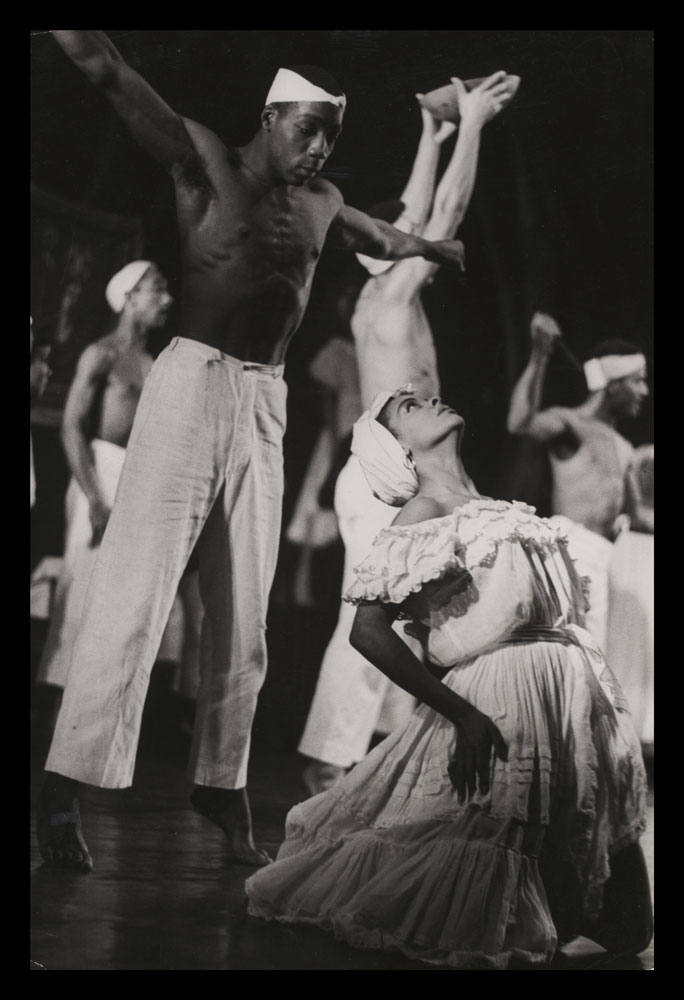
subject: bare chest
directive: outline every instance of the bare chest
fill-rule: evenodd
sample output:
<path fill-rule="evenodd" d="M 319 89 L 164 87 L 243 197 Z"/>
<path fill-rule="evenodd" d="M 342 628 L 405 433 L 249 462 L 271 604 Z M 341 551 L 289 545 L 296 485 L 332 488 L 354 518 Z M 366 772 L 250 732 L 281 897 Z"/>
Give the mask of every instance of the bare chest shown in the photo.
<path fill-rule="evenodd" d="M 135 354 L 131 355 L 124 354 L 117 359 L 109 373 L 105 392 L 107 396 L 135 402 L 139 399 L 146 378 L 152 366 L 152 357 L 146 354 L 139 355 Z"/>
<path fill-rule="evenodd" d="M 255 193 L 246 189 L 243 183 L 230 179 L 221 185 L 219 195 L 211 201 L 201 219 L 185 224 L 185 242 L 189 263 L 204 268 L 225 268 L 248 271 L 256 276 L 273 271 L 298 275 L 305 279 L 315 267 L 322 249 L 333 212 L 329 199 L 306 190 L 287 187 L 274 189 L 265 193 Z"/>

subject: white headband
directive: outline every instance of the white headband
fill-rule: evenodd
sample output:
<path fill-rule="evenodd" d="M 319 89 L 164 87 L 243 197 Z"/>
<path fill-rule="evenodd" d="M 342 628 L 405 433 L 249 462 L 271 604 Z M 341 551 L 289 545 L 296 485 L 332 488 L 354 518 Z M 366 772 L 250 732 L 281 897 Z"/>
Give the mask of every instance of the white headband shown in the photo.
<path fill-rule="evenodd" d="M 627 377 L 635 374 L 646 367 L 646 357 L 640 353 L 626 355 L 607 355 L 600 358 L 593 358 L 587 361 L 583 367 L 589 391 L 597 391 L 606 387 L 610 381 Z"/>
<path fill-rule="evenodd" d="M 372 492 L 379 499 L 390 506 L 402 506 L 418 492 L 419 484 L 415 466 L 400 442 L 376 419 L 387 402 L 401 393 L 412 391 L 412 386 L 407 384 L 392 392 L 384 392 L 377 394 L 368 410 L 355 422 L 353 429 L 351 451 L 358 459 Z"/>
<path fill-rule="evenodd" d="M 280 68 L 277 72 L 266 98 L 265 104 L 285 102 L 298 102 L 305 101 L 330 103 L 343 109 L 346 107 L 346 97 L 342 95 L 332 95 L 323 89 L 317 86 L 299 74 L 291 70 Z"/>
<path fill-rule="evenodd" d="M 397 262 L 393 260 L 379 260 L 360 253 L 356 253 L 356 257 L 359 263 L 374 277 L 386 272 Z M 412 234 L 417 227 L 404 211 L 396 221 L 392 224 L 394 228 L 406 234 Z"/>
<path fill-rule="evenodd" d="M 133 289 L 153 263 L 145 260 L 136 260 L 126 265 L 111 278 L 105 289 L 105 297 L 112 310 L 116 313 L 120 313 L 124 309 L 127 293 Z"/>

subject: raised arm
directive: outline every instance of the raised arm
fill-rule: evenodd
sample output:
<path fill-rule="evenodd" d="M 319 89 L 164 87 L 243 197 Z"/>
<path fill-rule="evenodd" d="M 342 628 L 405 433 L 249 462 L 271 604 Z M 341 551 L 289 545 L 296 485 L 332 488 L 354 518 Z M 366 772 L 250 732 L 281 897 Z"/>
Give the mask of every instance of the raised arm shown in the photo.
<path fill-rule="evenodd" d="M 481 129 L 504 107 L 509 94 L 505 72 L 499 71 L 486 79 L 469 93 L 458 78 L 451 78 L 457 89 L 461 120 L 456 144 L 450 161 L 437 187 L 433 209 L 424 236 L 430 240 L 452 238 L 463 220 L 470 201 L 475 183 L 479 152 Z"/>
<path fill-rule="evenodd" d="M 88 425 L 96 394 L 106 379 L 113 363 L 113 353 L 101 344 L 93 344 L 84 351 L 79 360 L 74 378 L 68 393 L 62 423 L 61 436 L 70 470 L 87 498 L 92 529 L 91 545 L 97 546 L 100 542 L 110 514 L 110 509 L 105 502 L 100 489 L 94 461 L 88 437 Z"/>
<path fill-rule="evenodd" d="M 440 146 L 438 124 L 429 112 L 421 107 L 422 125 L 422 133 L 419 142 L 410 177 L 400 197 L 405 207 L 404 214 L 413 224 L 417 233 L 422 234 L 427 221 L 433 197 L 436 174 L 439 160 Z"/>
<path fill-rule="evenodd" d="M 351 250 L 381 260 L 401 260 L 413 257 L 422 257 L 427 260 L 449 265 L 463 270 L 464 251 L 463 244 L 456 240 L 446 240 L 430 242 L 421 237 L 403 233 L 381 220 L 373 219 L 361 212 L 343 204 L 330 226 L 328 237 L 330 244 L 339 248 Z"/>
<path fill-rule="evenodd" d="M 198 154 L 180 116 L 169 107 L 138 73 L 125 62 L 109 38 L 102 31 L 80 30 L 52 30 L 54 38 L 70 59 L 103 94 L 110 102 L 136 141 L 165 168 L 172 172 L 197 166 Z"/>
<path fill-rule="evenodd" d="M 435 241 L 453 238 L 465 215 L 474 189 L 479 154 L 481 129 L 504 107 L 509 95 L 506 74 L 501 71 L 484 80 L 479 86 L 468 92 L 462 82 L 456 78 L 451 79 L 458 91 L 459 109 L 461 118 L 457 140 L 450 160 L 438 184 L 429 219 L 421 234 L 426 240 Z M 390 273 L 382 286 L 387 298 L 409 300 L 433 276 L 439 265 L 434 261 L 416 260 L 410 265 Z M 432 140 L 435 146 L 440 132 Z"/>
<path fill-rule="evenodd" d="M 530 328 L 532 343 L 530 358 L 527 365 L 513 389 L 507 420 L 507 430 L 512 434 L 527 436 L 539 441 L 546 441 L 562 433 L 567 428 L 561 408 L 551 408 L 540 412 L 541 401 L 544 382 L 549 360 L 561 331 L 553 317 L 537 312 L 532 319 Z"/>

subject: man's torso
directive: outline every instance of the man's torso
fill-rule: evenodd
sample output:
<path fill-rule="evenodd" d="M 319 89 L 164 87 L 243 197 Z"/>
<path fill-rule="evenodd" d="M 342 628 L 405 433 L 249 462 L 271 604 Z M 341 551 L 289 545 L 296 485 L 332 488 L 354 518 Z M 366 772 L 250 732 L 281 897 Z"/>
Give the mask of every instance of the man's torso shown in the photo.
<path fill-rule="evenodd" d="M 214 136 L 202 130 L 190 130 L 201 153 L 209 187 L 203 192 L 177 185 L 177 201 L 183 271 L 179 335 L 202 341 L 242 360 L 271 364 L 282 364 L 289 339 L 297 329 L 309 298 L 314 272 L 330 224 L 342 202 L 338 192 L 329 183 L 317 179 L 300 187 L 287 185 L 265 188 L 243 164 L 236 151 L 228 149 Z"/>
<path fill-rule="evenodd" d="M 633 454 L 633 447 L 615 429 L 601 421 L 575 415 L 573 421 L 575 430 L 557 440 L 549 449 L 549 454 L 553 478 L 552 505 L 554 513 L 564 515 L 605 537 L 612 538 L 614 521 L 625 507 L 625 476 Z"/>
<path fill-rule="evenodd" d="M 378 279 L 371 279 L 361 293 L 351 323 L 356 347 L 363 408 L 367 408 L 375 395 L 382 391 L 390 391 L 408 382 L 412 383 L 417 394 L 427 398 L 439 392 L 436 352 L 432 333 L 418 293 L 409 302 L 393 304 L 372 294 L 372 285 Z"/>
<path fill-rule="evenodd" d="M 93 421 L 93 433 L 96 438 L 125 447 L 128 440 L 145 379 L 153 363 L 151 355 L 143 349 L 125 349 L 117 345 L 115 341 L 105 338 L 103 345 L 108 354 L 109 362 L 108 369 L 103 377 L 100 391 L 94 404 Z"/>

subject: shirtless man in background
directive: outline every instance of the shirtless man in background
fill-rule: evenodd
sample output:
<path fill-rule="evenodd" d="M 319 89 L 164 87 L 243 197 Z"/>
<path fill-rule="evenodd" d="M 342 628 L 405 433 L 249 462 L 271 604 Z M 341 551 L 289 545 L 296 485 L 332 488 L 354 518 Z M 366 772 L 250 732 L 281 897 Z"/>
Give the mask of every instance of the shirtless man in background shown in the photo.
<path fill-rule="evenodd" d="M 265 620 L 279 543 L 283 483 L 282 442 L 286 416 L 285 351 L 303 316 L 323 242 L 390 261 L 415 256 L 461 267 L 464 248 L 457 240 L 434 242 L 404 234 L 345 205 L 339 191 L 319 174 L 341 131 L 346 97 L 328 73 L 314 67 L 280 68 L 268 94 L 257 133 L 244 148 L 229 148 L 210 130 L 175 113 L 123 59 L 106 35 L 98 31 L 60 30 L 52 34 L 67 55 L 110 102 L 136 141 L 173 177 L 180 235 L 182 274 L 179 333 L 154 364 L 143 389 L 112 514 L 101 545 L 48 759 L 38 812 L 38 841 L 48 865 L 90 870 L 93 862 L 82 835 L 77 794 L 79 782 L 115 789 L 131 785 L 148 677 L 181 575 L 197 539 L 204 609 L 201 677 L 191 755 L 192 805 L 226 832 L 230 859 L 255 866 L 268 863 L 268 856 L 254 844 L 246 784 L 252 720 L 266 668 Z"/>
<path fill-rule="evenodd" d="M 154 262 L 137 260 L 127 264 L 110 279 L 105 293 L 109 306 L 118 317 L 115 330 L 87 347 L 80 356 L 67 398 L 62 421 L 61 436 L 72 478 L 65 497 L 66 535 L 63 565 L 56 589 L 51 621 L 37 676 L 38 681 L 63 689 L 83 609 L 88 581 L 111 511 L 135 414 L 145 379 L 154 362 L 147 346 L 149 332 L 165 324 L 172 302 L 166 280 Z"/>
<path fill-rule="evenodd" d="M 540 410 L 545 376 L 550 358 L 561 335 L 560 327 L 551 316 L 536 312 L 531 322 L 532 349 L 529 361 L 514 388 L 509 409 L 507 426 L 510 433 L 527 436 L 547 446 L 552 476 L 552 511 L 568 535 L 570 553 L 576 561 L 579 574 L 590 578 L 587 627 L 603 650 L 606 646 L 606 622 L 608 606 L 608 572 L 620 515 L 629 512 L 635 530 L 652 530 L 642 521 L 633 471 L 634 448 L 615 428 L 619 420 L 638 415 L 648 393 L 646 359 L 637 346 L 622 340 L 609 340 L 597 345 L 584 368 L 590 395 L 576 408 L 554 406 Z"/>

